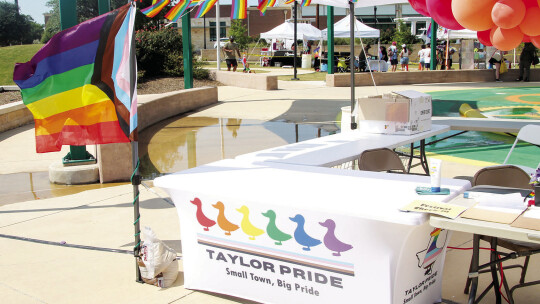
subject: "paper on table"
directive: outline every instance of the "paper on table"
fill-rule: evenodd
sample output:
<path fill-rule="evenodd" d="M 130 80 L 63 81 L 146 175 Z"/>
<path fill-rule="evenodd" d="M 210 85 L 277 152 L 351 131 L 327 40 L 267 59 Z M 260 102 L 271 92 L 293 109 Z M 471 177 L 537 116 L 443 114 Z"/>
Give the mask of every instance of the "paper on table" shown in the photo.
<path fill-rule="evenodd" d="M 536 207 L 531 207 L 528 211 L 523 214 L 523 217 L 536 219 L 540 219 L 540 208 Z"/>
<path fill-rule="evenodd" d="M 414 201 L 403 207 L 399 210 L 405 211 L 409 211 L 425 213 L 429 213 L 438 215 L 453 219 L 458 216 L 467 209 L 467 207 L 458 205 L 433 201 L 421 200 L 414 200 Z"/>
<path fill-rule="evenodd" d="M 481 193 L 483 194 L 478 196 L 474 199 L 479 203 L 474 207 L 476 208 L 489 210 L 510 213 L 519 214 L 523 212 L 527 207 L 523 200 L 523 198 L 520 193 L 501 194 Z"/>

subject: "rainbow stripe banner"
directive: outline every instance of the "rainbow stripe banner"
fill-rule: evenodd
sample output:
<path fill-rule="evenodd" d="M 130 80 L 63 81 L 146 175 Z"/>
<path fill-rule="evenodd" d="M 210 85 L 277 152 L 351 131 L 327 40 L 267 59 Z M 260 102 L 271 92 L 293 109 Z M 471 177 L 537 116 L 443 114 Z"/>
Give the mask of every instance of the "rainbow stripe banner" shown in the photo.
<path fill-rule="evenodd" d="M 290 4 L 296 1 L 297 0 L 287 0 L 283 3 L 286 4 Z"/>
<path fill-rule="evenodd" d="M 260 12 L 261 16 L 264 16 L 265 14 L 269 3 L 267 2 L 270 0 L 259 0 L 258 6 L 257 7 Z M 275 3 L 275 0 L 274 1 Z"/>
<path fill-rule="evenodd" d="M 311 4 L 311 0 L 302 0 L 301 6 L 309 6 Z"/>
<path fill-rule="evenodd" d="M 170 3 L 170 0 L 160 0 L 157 2 L 155 1 L 154 0 L 152 5 L 146 8 L 142 9 L 141 10 L 142 13 L 151 18 L 156 16 L 162 9 Z"/>
<path fill-rule="evenodd" d="M 202 17 L 214 6 L 217 1 L 218 0 L 203 0 L 205 1 L 201 4 L 200 5 L 196 15 L 195 18 L 199 18 Z"/>
<path fill-rule="evenodd" d="M 243 19 L 247 18 L 247 0 L 232 0 L 231 11 L 231 19 Z"/>
<path fill-rule="evenodd" d="M 37 52 L 29 62 L 16 64 L 13 77 L 14 81 L 20 88 L 24 103 L 34 116 L 35 121 L 36 149 L 37 153 L 60 151 L 62 145 L 86 145 L 136 141 L 137 116 L 136 65 L 133 30 L 136 10 L 134 6 L 128 4 L 116 10 L 89 20 L 57 34 L 42 48 Z"/>
<path fill-rule="evenodd" d="M 276 2 L 276 0 L 269 0 L 268 3 L 267 7 L 274 7 Z"/>
<path fill-rule="evenodd" d="M 174 6 L 165 16 L 165 18 L 173 22 L 177 22 L 184 12 L 189 6 L 191 4 L 191 0 L 182 0 Z"/>
<path fill-rule="evenodd" d="M 192 0 L 190 4 L 189 3 L 188 8 L 191 8 L 198 5 L 204 1 L 202 0 Z"/>

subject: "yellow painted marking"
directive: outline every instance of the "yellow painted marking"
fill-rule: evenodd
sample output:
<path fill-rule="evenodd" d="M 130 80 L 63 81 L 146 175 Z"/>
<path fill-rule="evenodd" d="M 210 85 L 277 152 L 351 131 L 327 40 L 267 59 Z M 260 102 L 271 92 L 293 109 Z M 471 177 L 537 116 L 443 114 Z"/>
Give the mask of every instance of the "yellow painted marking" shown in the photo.
<path fill-rule="evenodd" d="M 467 165 L 482 167 L 497 165 L 501 164 L 490 162 L 474 160 L 463 158 L 452 156 L 439 154 L 431 152 L 426 152 L 426 156 L 428 157 L 432 157 L 446 161 Z"/>

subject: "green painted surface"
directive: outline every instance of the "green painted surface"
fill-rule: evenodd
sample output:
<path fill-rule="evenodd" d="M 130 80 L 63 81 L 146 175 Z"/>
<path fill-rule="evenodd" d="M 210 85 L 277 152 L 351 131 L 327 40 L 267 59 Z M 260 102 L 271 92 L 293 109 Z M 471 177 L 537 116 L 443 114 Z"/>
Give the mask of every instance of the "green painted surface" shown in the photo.
<path fill-rule="evenodd" d="M 433 99 L 433 116 L 455 117 L 459 116 L 459 108 L 463 103 L 467 103 L 473 108 L 477 109 L 483 114 L 490 117 L 499 118 L 524 119 L 540 119 L 540 87 L 523 87 L 519 88 L 498 88 L 429 92 Z M 502 163 L 506 157 L 515 139 L 513 136 L 484 132 L 467 132 L 467 133 L 445 140 L 428 147 L 429 152 L 475 160 L 498 163 Z M 540 148 L 525 143 L 517 145 L 508 163 L 532 167 L 536 167 L 540 161 Z M 443 136 L 437 136 L 430 140 L 441 138 Z"/>

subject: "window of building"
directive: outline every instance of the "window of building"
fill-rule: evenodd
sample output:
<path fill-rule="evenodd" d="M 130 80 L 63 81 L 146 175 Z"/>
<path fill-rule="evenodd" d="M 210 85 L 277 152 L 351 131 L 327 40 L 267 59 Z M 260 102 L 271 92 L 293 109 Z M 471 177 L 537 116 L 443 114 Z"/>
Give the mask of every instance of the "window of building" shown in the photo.
<path fill-rule="evenodd" d="M 209 22 L 209 29 L 210 41 L 216 41 L 216 22 Z M 220 22 L 220 38 L 226 38 L 226 22 Z"/>

